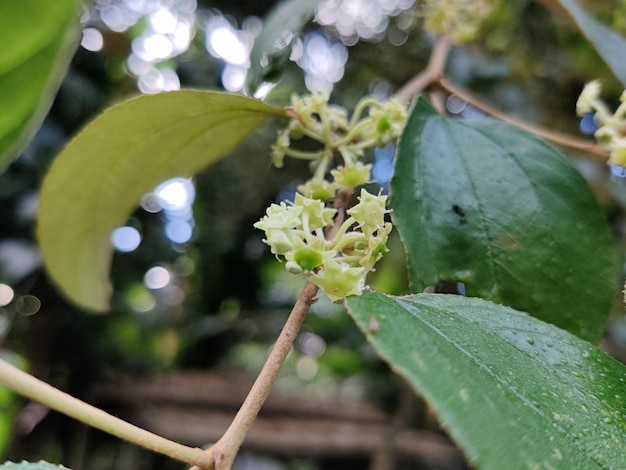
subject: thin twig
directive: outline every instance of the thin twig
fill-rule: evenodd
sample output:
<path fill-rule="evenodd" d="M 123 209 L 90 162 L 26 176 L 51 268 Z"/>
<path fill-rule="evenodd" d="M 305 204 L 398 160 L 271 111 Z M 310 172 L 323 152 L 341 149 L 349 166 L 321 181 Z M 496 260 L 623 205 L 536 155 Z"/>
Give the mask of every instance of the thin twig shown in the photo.
<path fill-rule="evenodd" d="M 229 427 L 221 438 L 205 452 L 211 456 L 214 465 L 207 467 L 195 466 L 189 470 L 230 470 L 237 454 L 269 393 L 282 365 L 291 349 L 311 306 L 316 299 L 318 288 L 312 283 L 308 282 L 301 292 L 291 312 L 262 369 L 243 403 Z M 326 233 L 326 238 L 333 239 L 345 218 L 345 211 L 352 193 L 352 189 L 340 189 L 337 194 L 335 201 L 335 206 L 337 213 L 333 224 Z"/>
<path fill-rule="evenodd" d="M 308 311 L 315 299 L 318 287 L 309 282 L 304 287 L 268 357 L 264 366 L 231 424 L 220 440 L 207 450 L 214 460 L 214 466 L 215 470 L 223 470 L 230 469 L 239 449 L 265 401 L 285 359 L 290 351 Z M 191 470 L 209 469 L 214 467 L 207 467 L 196 466 Z"/>
<path fill-rule="evenodd" d="M 169 440 L 126 422 L 78 399 L 42 381 L 4 361 L 0 359 L 0 383 L 19 394 L 45 405 L 55 410 L 100 430 L 142 447 L 192 465 L 200 465 L 204 468 L 209 468 L 211 461 L 210 457 L 198 448 L 191 448 Z"/>
<path fill-rule="evenodd" d="M 395 99 L 404 104 L 408 104 L 413 96 L 419 93 L 429 87 L 444 75 L 448 55 L 452 45 L 451 39 L 447 34 L 439 37 L 433 48 L 429 61 L 425 69 L 410 80 L 397 91 L 394 95 Z"/>
<path fill-rule="evenodd" d="M 523 121 L 482 102 L 466 91 L 453 84 L 444 77 L 439 77 L 435 84 L 450 94 L 453 94 L 474 107 L 481 110 L 489 115 L 528 131 L 538 136 L 564 147 L 584 152 L 597 159 L 605 161 L 609 158 L 609 155 L 601 146 L 594 142 L 582 139 Z"/>

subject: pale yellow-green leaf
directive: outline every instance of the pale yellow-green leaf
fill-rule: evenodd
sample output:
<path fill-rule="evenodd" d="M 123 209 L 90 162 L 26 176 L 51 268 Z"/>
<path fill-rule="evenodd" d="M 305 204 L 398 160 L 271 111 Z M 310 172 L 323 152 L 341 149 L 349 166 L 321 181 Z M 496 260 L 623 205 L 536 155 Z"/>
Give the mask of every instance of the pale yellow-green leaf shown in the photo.
<path fill-rule="evenodd" d="M 110 241 L 111 231 L 125 222 L 144 194 L 166 179 L 190 176 L 228 153 L 243 139 L 270 117 L 285 115 L 283 110 L 243 96 L 217 92 L 185 90 L 130 99 L 105 111 L 76 136 L 55 160 L 43 183 L 37 232 L 44 262 L 51 277 L 66 295 L 76 303 L 89 309 L 103 311 L 108 309 L 111 290 L 108 278 L 112 252 Z"/>

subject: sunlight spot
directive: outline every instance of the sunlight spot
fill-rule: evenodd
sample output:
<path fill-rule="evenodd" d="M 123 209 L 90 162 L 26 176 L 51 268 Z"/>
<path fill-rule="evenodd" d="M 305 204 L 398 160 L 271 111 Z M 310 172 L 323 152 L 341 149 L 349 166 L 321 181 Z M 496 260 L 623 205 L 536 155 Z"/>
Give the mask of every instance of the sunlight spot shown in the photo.
<path fill-rule="evenodd" d="M 178 20 L 178 16 L 171 10 L 166 8 L 160 8 L 149 15 L 149 22 L 153 30 L 157 33 L 162 35 L 174 33 L 175 32 Z"/>
<path fill-rule="evenodd" d="M 161 289 L 167 286 L 171 281 L 171 275 L 169 271 L 165 268 L 161 266 L 156 266 L 151 268 L 145 273 L 144 278 L 144 285 L 149 289 L 156 290 Z"/>
<path fill-rule="evenodd" d="M 102 20 L 106 25 L 109 29 L 115 32 L 122 32 L 126 30 L 128 26 L 124 13 L 120 7 L 116 5 L 109 5 L 100 12 L 100 16 Z"/>
<path fill-rule="evenodd" d="M 14 297 L 14 293 L 13 289 L 9 286 L 5 284 L 0 283 L 0 307 L 3 307 L 7 305 L 12 301 Z"/>
<path fill-rule="evenodd" d="M 173 178 L 157 186 L 154 192 L 159 199 L 161 206 L 168 211 L 173 211 L 188 210 L 192 203 L 195 197 L 195 190 L 191 180 L 184 178 Z"/>
<path fill-rule="evenodd" d="M 159 213 L 162 209 L 159 198 L 153 193 L 148 193 L 143 196 L 140 203 L 141 207 L 147 212 L 152 213 Z"/>
<path fill-rule="evenodd" d="M 191 225 L 188 221 L 184 220 L 179 220 L 175 219 L 168 222 L 165 227 L 165 233 L 168 239 L 174 243 L 183 244 L 188 242 L 191 238 L 193 233 L 193 229 Z"/>
<path fill-rule="evenodd" d="M 30 316 L 36 314 L 40 310 L 41 306 L 41 301 L 36 297 L 32 295 L 24 295 L 16 299 L 15 308 L 21 315 L 26 316 Z"/>
<path fill-rule="evenodd" d="M 245 67 L 229 64 L 227 64 L 222 73 L 222 83 L 224 87 L 227 91 L 235 92 L 239 91 L 243 88 L 245 81 L 247 70 Z"/>
<path fill-rule="evenodd" d="M 147 72 L 140 75 L 138 81 L 138 87 L 142 93 L 149 94 L 153 94 L 165 91 L 180 90 L 180 81 L 176 72 L 170 69 L 158 69 L 151 66 L 150 67 Z"/>
<path fill-rule="evenodd" d="M 207 29 L 206 46 L 208 51 L 215 57 L 220 58 L 229 63 L 235 65 L 244 65 L 248 63 L 249 57 L 249 45 L 245 39 L 244 35 L 234 29 L 225 19 L 218 17 L 210 20 Z"/>
<path fill-rule="evenodd" d="M 111 233 L 111 243 L 115 249 L 121 252 L 131 252 L 138 248 L 141 241 L 141 236 L 138 230 L 129 226 L 124 226 L 116 229 Z"/>
<path fill-rule="evenodd" d="M 299 358 L 296 364 L 296 373 L 299 378 L 303 380 L 312 380 L 317 374 L 318 370 L 318 366 L 317 361 L 313 358 L 309 356 L 304 356 Z"/>
<path fill-rule="evenodd" d="M 98 29 L 94 28 L 83 28 L 83 34 L 81 42 L 81 46 L 85 49 L 94 52 L 99 51 L 103 48 L 104 42 L 102 33 Z"/>
<path fill-rule="evenodd" d="M 299 335 L 298 340 L 298 345 L 303 353 L 314 358 L 316 358 L 322 355 L 326 348 L 326 344 L 323 338 L 316 334 L 308 332 L 304 332 Z"/>
<path fill-rule="evenodd" d="M 148 33 L 134 39 L 132 43 L 132 49 L 135 54 L 142 59 L 149 62 L 152 62 L 168 58 L 173 53 L 174 47 L 171 41 L 165 36 L 155 33 Z"/>
<path fill-rule="evenodd" d="M 297 61 L 298 65 L 306 72 L 305 81 L 307 88 L 311 91 L 320 91 L 329 89 L 343 77 L 344 69 L 348 56 L 348 50 L 341 42 L 331 41 L 325 36 L 317 31 L 306 36 L 303 44 L 304 48 L 302 57 Z"/>
<path fill-rule="evenodd" d="M 270 92 L 275 86 L 275 84 L 270 82 L 263 82 L 258 88 L 255 92 L 253 96 L 258 99 L 264 99 Z"/>

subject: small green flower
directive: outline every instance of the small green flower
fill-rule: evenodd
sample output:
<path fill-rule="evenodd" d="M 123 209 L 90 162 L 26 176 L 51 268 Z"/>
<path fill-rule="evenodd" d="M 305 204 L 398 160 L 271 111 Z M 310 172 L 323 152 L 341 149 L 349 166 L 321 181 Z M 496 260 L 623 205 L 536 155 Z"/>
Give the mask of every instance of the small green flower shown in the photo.
<path fill-rule="evenodd" d="M 259 221 L 254 224 L 254 227 L 263 230 L 266 236 L 265 243 L 269 245 L 273 254 L 279 255 L 283 255 L 289 252 L 293 249 L 293 242 L 288 233 L 301 226 L 301 222 L 300 215 L 303 209 L 300 207 L 287 206 L 284 202 L 279 205 L 273 203 L 266 211 L 266 215 Z"/>
<path fill-rule="evenodd" d="M 610 150 L 610 157 L 607 164 L 614 165 L 618 165 L 626 168 L 626 138 L 622 137 L 614 139 L 611 145 Z"/>
<path fill-rule="evenodd" d="M 601 82 L 598 80 L 592 80 L 585 85 L 577 101 L 576 106 L 576 112 L 579 117 L 589 112 L 594 111 L 596 103 L 600 96 L 601 90 Z"/>
<path fill-rule="evenodd" d="M 358 161 L 356 162 L 349 161 L 344 165 L 335 170 L 331 170 L 331 174 L 339 187 L 354 188 L 366 184 L 370 179 L 372 164 L 364 164 Z"/>
<path fill-rule="evenodd" d="M 311 271 L 321 266 L 323 261 L 323 257 L 321 253 L 311 248 L 306 247 L 297 251 L 293 253 L 294 262 L 299 266 L 305 271 Z"/>
<path fill-rule="evenodd" d="M 359 198 L 359 203 L 347 211 L 350 216 L 354 218 L 366 237 L 369 237 L 380 228 L 384 227 L 384 215 L 390 211 L 386 209 L 386 204 L 387 196 L 370 194 L 366 190 L 362 188 Z"/>
<path fill-rule="evenodd" d="M 296 264 L 305 272 L 309 272 L 323 265 L 325 257 L 334 256 L 334 252 L 326 251 L 326 244 L 323 237 L 313 237 L 307 242 L 299 238 L 295 239 L 292 250 L 288 253 L 284 254 L 287 260 Z"/>
<path fill-rule="evenodd" d="M 284 163 L 284 159 L 285 155 L 289 148 L 290 144 L 290 134 L 288 129 L 287 129 L 280 132 L 277 137 L 276 143 L 272 147 L 272 151 L 271 155 L 272 163 L 276 168 L 282 168 Z"/>
<path fill-rule="evenodd" d="M 338 188 L 338 186 L 335 182 L 331 182 L 324 180 L 312 179 L 302 185 L 299 185 L 297 189 L 299 193 L 307 197 L 323 201 L 327 201 L 333 199 Z"/>
<path fill-rule="evenodd" d="M 319 228 L 323 228 L 332 224 L 333 217 L 336 213 L 336 210 L 331 208 L 326 208 L 322 201 L 305 197 L 300 194 L 296 194 L 294 206 L 302 208 L 301 217 L 300 217 L 302 221 L 304 216 L 306 216 L 309 230 L 313 231 Z"/>
<path fill-rule="evenodd" d="M 371 264 L 372 266 L 381 258 L 383 254 L 389 251 L 386 244 L 388 236 L 392 229 L 392 223 L 385 223 L 381 229 L 377 230 L 376 236 L 368 237 L 368 248 L 365 256 L 361 261 L 361 265 Z"/>
<path fill-rule="evenodd" d="M 405 107 L 396 100 L 391 100 L 382 104 L 380 107 L 374 108 L 370 111 L 370 118 L 373 122 L 377 136 L 377 146 L 383 146 L 390 142 L 395 141 L 401 134 L 405 125 L 407 117 L 407 112 Z"/>
<path fill-rule="evenodd" d="M 473 39 L 476 35 L 482 23 L 489 15 L 497 3 L 492 0 L 426 0 L 422 6 L 422 15 L 424 18 L 424 29 L 431 34 L 442 34 L 446 33 L 451 35 L 453 41 L 458 44 Z"/>
<path fill-rule="evenodd" d="M 266 239 L 263 241 L 271 248 L 271 252 L 276 255 L 284 255 L 288 253 L 293 250 L 293 244 L 287 233 L 286 229 L 273 229 L 271 228 L 266 231 Z"/>
<path fill-rule="evenodd" d="M 254 227 L 263 230 L 267 232 L 270 229 L 288 229 L 302 226 L 300 216 L 303 210 L 303 207 L 293 206 L 287 206 L 284 201 L 279 204 L 271 204 L 266 210 L 266 215 L 259 221 L 254 224 Z"/>

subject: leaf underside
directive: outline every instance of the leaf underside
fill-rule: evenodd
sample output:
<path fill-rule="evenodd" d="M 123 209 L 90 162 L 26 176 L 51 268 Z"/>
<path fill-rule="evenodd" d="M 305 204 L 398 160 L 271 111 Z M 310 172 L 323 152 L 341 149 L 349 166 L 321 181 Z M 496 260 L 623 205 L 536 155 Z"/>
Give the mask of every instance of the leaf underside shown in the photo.
<path fill-rule="evenodd" d="M 284 115 L 284 111 L 250 98 L 226 93 L 187 90 L 139 97 L 124 102 L 105 111 L 72 140 L 56 159 L 44 181 L 41 193 L 37 232 L 44 262 L 49 273 L 66 295 L 78 304 L 90 309 L 103 311 L 108 309 L 111 290 L 108 278 L 112 252 L 109 238 L 112 230 L 124 224 L 143 195 L 165 180 L 174 177 L 188 177 L 227 154 L 242 140 L 269 118 Z"/>

